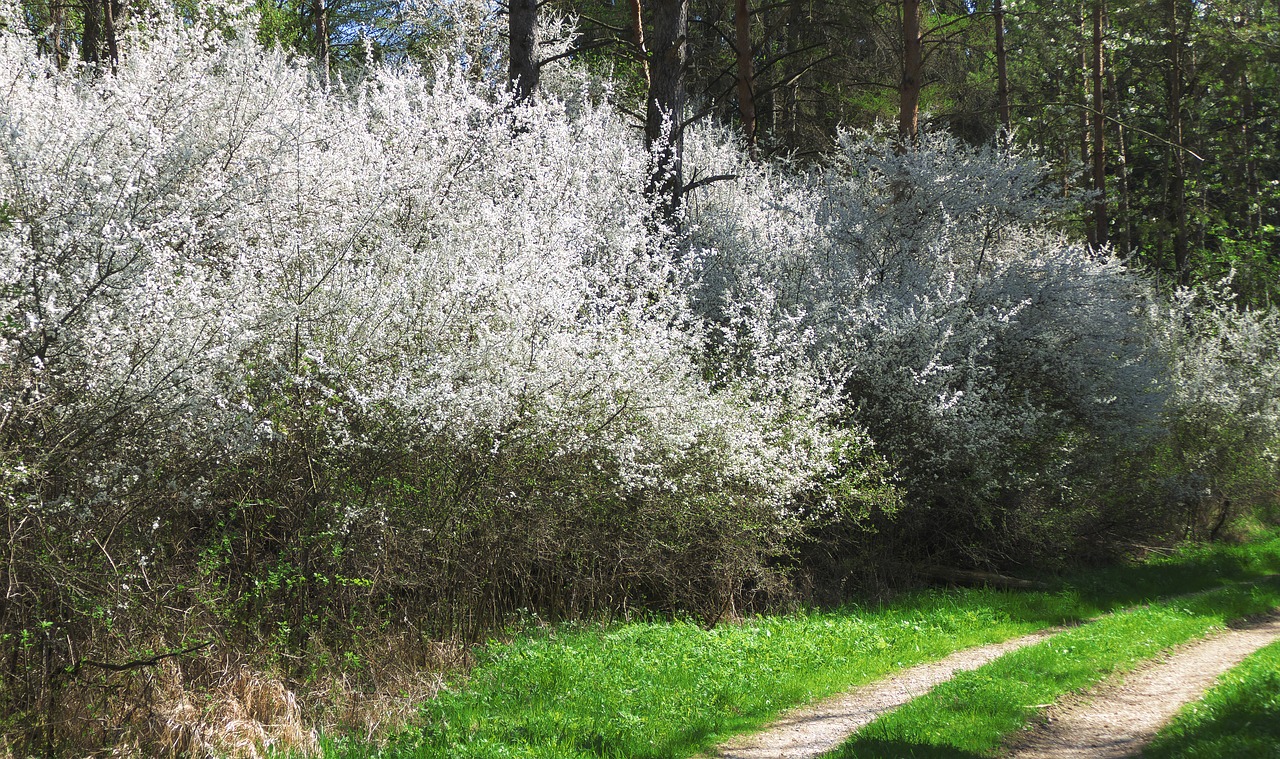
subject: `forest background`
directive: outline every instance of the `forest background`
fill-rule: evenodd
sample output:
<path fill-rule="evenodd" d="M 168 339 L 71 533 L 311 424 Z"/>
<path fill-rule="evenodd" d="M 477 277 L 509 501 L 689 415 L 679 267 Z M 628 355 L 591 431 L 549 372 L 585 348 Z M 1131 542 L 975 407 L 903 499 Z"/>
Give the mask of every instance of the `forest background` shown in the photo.
<path fill-rule="evenodd" d="M 1181 539 L 1219 539 L 1250 520 L 1275 520 L 1280 441 L 1280 296 L 1279 5 L 1260 2 L 818 2 L 418 3 L 328 0 L 239 4 L 10 0 L 0 6 L 0 501 L 5 507 L 0 722 L 9 751 L 54 754 L 112 745 L 148 753 L 192 695 L 269 680 L 358 701 L 407 686 L 391 670 L 438 672 L 459 648 L 516 620 L 688 615 L 708 625 L 751 611 L 865 596 L 955 571 L 1037 571 L 1117 558 Z M 352 712 L 337 721 L 359 733 L 379 720 Z M 319 698 L 300 708 L 328 720 L 339 710 Z"/>

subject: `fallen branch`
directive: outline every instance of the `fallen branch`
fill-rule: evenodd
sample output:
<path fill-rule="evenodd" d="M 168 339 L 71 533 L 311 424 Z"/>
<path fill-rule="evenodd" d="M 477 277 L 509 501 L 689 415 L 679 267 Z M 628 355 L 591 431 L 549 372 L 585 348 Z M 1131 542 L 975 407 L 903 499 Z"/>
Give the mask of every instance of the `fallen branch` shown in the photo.
<path fill-rule="evenodd" d="M 83 666 L 89 666 L 113 672 L 121 672 L 156 665 L 165 659 L 188 655 L 207 648 L 213 645 L 213 641 L 207 641 L 198 645 L 181 650 L 168 652 L 144 659 L 139 659 L 118 664 L 107 662 L 100 662 L 84 659 L 77 663 L 73 669 L 73 673 L 78 671 Z"/>
<path fill-rule="evenodd" d="M 959 585 L 976 586 L 988 586 L 1007 589 L 1022 589 L 1045 590 L 1049 587 L 1046 583 L 1007 576 L 995 573 L 938 566 L 925 566 L 918 569 L 927 576 Z"/>

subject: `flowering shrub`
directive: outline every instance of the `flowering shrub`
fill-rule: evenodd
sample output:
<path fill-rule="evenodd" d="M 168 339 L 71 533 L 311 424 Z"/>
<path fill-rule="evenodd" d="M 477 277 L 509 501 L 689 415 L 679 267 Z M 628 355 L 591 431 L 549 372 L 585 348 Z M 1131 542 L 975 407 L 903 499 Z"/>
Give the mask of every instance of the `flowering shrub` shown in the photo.
<path fill-rule="evenodd" d="M 925 135 L 919 148 L 900 155 L 882 134 L 849 134 L 829 166 L 803 177 L 756 174 L 744 189 L 720 184 L 703 199 L 699 240 L 706 250 L 705 307 L 741 335 L 790 333 L 807 347 L 807 360 L 843 388 L 843 418 L 866 429 L 896 468 L 913 509 L 899 522 L 911 545 L 966 561 L 993 556 L 1060 554 L 1092 523 L 1093 490 L 1125 453 L 1142 449 L 1159 430 L 1164 364 L 1142 312 L 1149 296 L 1141 279 L 1111 258 L 1067 241 L 1046 226 L 1065 204 L 1046 193 L 1042 167 L 1009 149 L 968 148 L 946 134 Z M 751 173 L 732 158 L 701 146 L 716 167 L 709 173 Z"/>
<path fill-rule="evenodd" d="M 1230 517 L 1275 504 L 1280 480 L 1280 312 L 1240 308 L 1224 282 L 1222 288 L 1184 291 L 1153 316 L 1163 324 L 1164 347 L 1171 359 L 1171 395 L 1165 414 L 1171 436 L 1160 452 L 1158 470 L 1170 499 L 1169 512 L 1185 536 L 1216 538 Z"/>
<path fill-rule="evenodd" d="M 763 588 L 764 562 L 807 517 L 792 504 L 822 505 L 813 476 L 834 466 L 843 448 L 823 425 L 818 386 L 793 376 L 782 393 L 757 380 L 706 374 L 703 331 L 673 273 L 673 255 L 646 223 L 645 155 L 623 121 L 589 99 L 516 108 L 462 67 L 373 69 L 360 83 L 325 87 L 279 53 L 192 25 L 154 22 L 131 36 L 116 74 L 55 70 L 22 33 L 0 32 L 0 199 L 0 384 L 4 389 L 0 484 L 8 513 L 12 603 L 5 608 L 5 643 L 32 678 L 5 694 L 7 714 L 52 687 L 33 663 L 45 656 L 70 673 L 92 660 L 145 659 L 136 646 L 156 646 L 156 609 L 192 609 L 233 631 L 293 649 L 348 634 L 377 616 L 476 635 L 523 606 L 567 614 L 639 604 L 719 616 L 747 582 Z"/>
<path fill-rule="evenodd" d="M 114 730 L 82 713 L 57 714 L 60 688 L 93 689 L 88 673 L 131 671 L 207 637 L 287 655 L 351 641 L 376 627 L 477 637 L 527 609 L 563 616 L 636 607 L 694 612 L 708 621 L 779 587 L 776 560 L 817 534 L 817 572 L 848 573 L 843 557 L 989 562 L 1062 556 L 1092 541 L 1124 539 L 1178 522 L 1202 532 L 1275 487 L 1279 399 L 1276 314 L 1239 312 L 1218 299 L 1202 310 L 1190 295 L 1167 305 L 1119 261 L 1061 238 L 1051 221 L 1066 205 L 1043 185 L 1043 167 L 1012 149 L 972 148 L 937 133 L 901 154 L 883 134 L 849 134 L 823 167 L 757 163 L 724 131 L 692 127 L 685 138 L 691 187 L 679 236 L 656 228 L 645 195 L 649 157 L 608 101 L 608 87 L 561 65 L 534 104 L 515 106 L 496 82 L 495 26 L 475 22 L 482 6 L 464 1 L 427 13 L 453 55 L 431 69 L 371 66 L 358 81 L 323 82 L 222 18 L 220 30 L 153 17 L 128 30 L 117 71 L 56 70 L 0 3 L 0 428 L 0 501 L 7 513 L 0 647 L 16 673 L 0 692 L 3 733 L 38 732 L 29 718 Z M 562 49 L 572 30 L 555 20 L 543 30 L 548 49 Z"/>

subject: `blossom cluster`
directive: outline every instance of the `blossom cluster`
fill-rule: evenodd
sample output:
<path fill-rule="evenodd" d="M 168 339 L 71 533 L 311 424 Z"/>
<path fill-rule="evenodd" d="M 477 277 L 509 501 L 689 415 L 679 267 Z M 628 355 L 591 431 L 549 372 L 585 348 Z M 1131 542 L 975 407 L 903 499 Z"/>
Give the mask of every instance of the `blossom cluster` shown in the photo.
<path fill-rule="evenodd" d="M 734 388 L 713 394 L 695 359 L 701 334 L 671 276 L 671 254 L 648 229 L 642 186 L 646 160 L 622 121 L 600 105 L 551 100 L 513 112 L 503 96 L 450 67 L 431 73 L 409 68 L 381 68 L 340 93 L 328 91 L 277 52 L 176 25 L 153 31 L 109 78 L 53 70 L 20 35 L 3 36 L 5 150 L 0 182 L 7 209 L 0 246 L 6 372 L 23 400 L 15 421 L 28 420 L 67 457 L 92 447 L 121 474 L 178 445 L 227 460 L 276 435 L 270 402 L 297 388 L 314 388 L 334 445 L 364 447 L 369 420 L 394 419 L 404 435 L 501 440 L 513 428 L 544 437 L 554 455 L 602 449 L 618 464 L 619 487 L 679 488 L 676 460 L 695 446 L 715 445 L 726 478 L 746 478 L 783 500 L 805 475 L 805 457 L 778 448 L 780 438 L 823 446 L 812 412 L 749 405 Z"/>
<path fill-rule="evenodd" d="M 1279 430 L 1262 399 L 1276 397 L 1269 382 L 1275 358 L 1246 352 L 1275 353 L 1260 317 L 1179 307 L 1177 320 L 1157 315 L 1170 307 L 1143 276 L 1109 253 L 1071 241 L 1053 229 L 1054 219 L 1075 204 L 1046 182 L 1047 168 L 1012 145 L 969 146 L 944 133 L 924 133 L 918 147 L 904 151 L 885 133 L 847 133 L 828 163 L 805 172 L 755 167 L 712 135 L 689 142 L 708 174 L 737 174 L 748 180 L 711 186 L 697 201 L 698 307 L 724 332 L 723 346 L 748 346 L 736 360 L 740 370 L 770 372 L 783 365 L 825 378 L 842 390 L 837 417 L 865 428 L 893 464 L 930 540 L 998 558 L 1031 549 L 1062 555 L 1075 535 L 1110 530 L 1157 530 L 1176 509 L 1177 489 L 1135 471 L 1150 465 L 1192 417 L 1249 420 L 1253 438 L 1273 446 Z M 1118 502 L 1130 498 L 1157 503 L 1155 519 L 1127 514 Z M 1175 337 L 1192 324 L 1222 338 L 1220 346 Z M 1254 462 L 1267 446 L 1259 444 L 1243 458 Z M 1179 465 L 1192 474 L 1205 468 L 1186 460 Z M 774 356 L 775 366 L 759 365 L 761 353 Z M 724 347 L 719 356 L 733 359 L 734 348 Z"/>

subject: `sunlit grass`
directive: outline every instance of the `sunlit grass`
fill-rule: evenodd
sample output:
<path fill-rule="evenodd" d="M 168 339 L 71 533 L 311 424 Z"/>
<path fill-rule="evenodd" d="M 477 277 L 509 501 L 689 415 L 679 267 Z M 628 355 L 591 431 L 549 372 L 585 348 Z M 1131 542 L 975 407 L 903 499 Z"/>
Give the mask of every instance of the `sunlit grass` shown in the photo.
<path fill-rule="evenodd" d="M 960 648 L 1006 639 L 1070 617 L 1074 606 L 1066 597 L 1027 598 L 1005 592 L 932 593 L 882 609 L 765 617 L 706 630 L 689 622 L 634 623 L 606 629 L 564 628 L 527 633 L 509 644 L 493 644 L 468 680 L 423 707 L 423 726 L 407 735 L 384 755 L 424 757 L 666 757 L 687 755 L 722 736 L 754 727 L 787 706 L 824 696 L 906 666 L 934 659 Z"/>
<path fill-rule="evenodd" d="M 1280 583 L 1267 583 L 1249 587 L 1235 587 L 1158 603 L 1106 616 L 1036 645 L 1012 653 L 972 672 L 962 673 L 918 699 L 868 725 L 833 756 L 842 759 L 869 757 L 952 757 L 993 756 L 1004 741 L 1035 717 L 1040 709 L 1068 693 L 1090 686 L 1114 673 L 1124 671 L 1167 648 L 1201 636 L 1233 619 L 1271 610 L 1280 604 Z"/>
<path fill-rule="evenodd" d="M 1253 580 L 1280 569 L 1280 535 L 1247 546 L 1192 549 L 1157 561 L 1084 574 L 1059 582 L 1052 591 L 937 590 L 908 594 L 886 605 L 753 618 L 707 630 L 690 622 L 653 621 L 611 625 L 530 626 L 505 642 L 496 641 L 483 648 L 476 668 L 422 708 L 420 722 L 381 749 L 359 740 L 328 739 L 327 757 L 542 757 L 564 759 L 579 757 L 688 757 L 730 735 L 758 727 L 788 707 L 869 682 L 906 666 L 937 659 L 961 648 L 1003 640 L 1052 625 L 1086 619 L 1151 598 L 1203 590 L 1230 581 Z M 1014 660 L 1013 670 L 1058 683 L 1056 693 L 1185 638 L 1196 636 L 1230 616 L 1277 600 L 1269 589 L 1256 600 L 1249 590 L 1233 590 L 1139 610 L 1083 627 Z M 969 688 L 964 700 L 986 698 L 978 674 L 954 687 Z M 1061 647 L 1100 652 L 1062 657 Z M 1032 691 L 1009 703 L 1038 703 Z"/>

